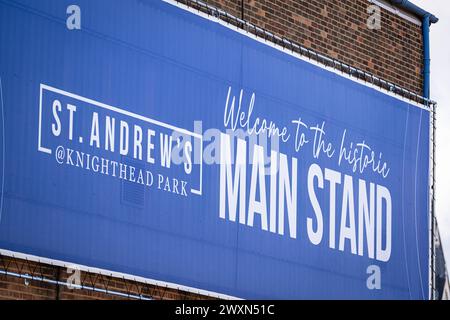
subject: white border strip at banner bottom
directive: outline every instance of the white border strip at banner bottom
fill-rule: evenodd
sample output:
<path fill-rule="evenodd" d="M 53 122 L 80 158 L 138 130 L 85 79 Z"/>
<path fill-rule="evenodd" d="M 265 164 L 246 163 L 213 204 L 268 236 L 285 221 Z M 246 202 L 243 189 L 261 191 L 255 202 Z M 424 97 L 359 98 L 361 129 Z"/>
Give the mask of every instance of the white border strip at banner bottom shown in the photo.
<path fill-rule="evenodd" d="M 179 290 L 200 295 L 227 300 L 241 300 L 240 298 L 232 296 L 195 288 L 168 282 L 151 279 L 112 271 L 104 269 L 89 267 L 84 265 L 46 258 L 28 254 L 21 253 L 3 249 L 0 249 L 0 255 L 34 262 L 47 264 L 53 266 L 63 267 L 65 268 L 69 267 L 73 269 L 78 269 L 83 272 L 99 274 L 103 275 L 142 283 L 161 287 L 171 289 Z"/>

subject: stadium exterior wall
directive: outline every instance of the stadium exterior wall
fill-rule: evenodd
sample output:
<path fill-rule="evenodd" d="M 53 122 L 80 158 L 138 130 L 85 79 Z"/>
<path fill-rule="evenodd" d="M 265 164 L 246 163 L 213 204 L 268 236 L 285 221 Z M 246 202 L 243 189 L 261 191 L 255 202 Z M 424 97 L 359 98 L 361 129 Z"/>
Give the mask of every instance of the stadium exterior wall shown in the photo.
<path fill-rule="evenodd" d="M 373 3 L 363 0 L 327 1 L 287 1 L 271 0 L 263 1 L 247 0 L 242 4 L 241 0 L 208 0 L 207 3 L 217 7 L 235 16 L 242 18 L 275 34 L 294 41 L 304 46 L 385 79 L 414 92 L 420 95 L 422 90 L 422 40 L 420 20 L 407 19 L 381 7 L 381 30 L 370 30 L 367 26 L 368 13 L 367 8 Z M 74 290 L 62 285 L 50 283 L 53 281 L 65 282 L 70 275 L 62 267 L 4 255 L 0 255 L 0 299 L 123 299 L 145 297 L 156 299 L 196 299 L 212 298 L 205 295 L 120 278 L 83 271 L 81 273 L 82 284 L 87 288 Z M 124 293 L 121 295 L 90 290 L 91 286 L 111 292 Z M 18 275 L 27 275 L 35 278 L 18 277 Z M 191 1 L 180 1 L 192 5 L 196 5 Z M 43 277 L 49 281 L 42 281 Z"/>

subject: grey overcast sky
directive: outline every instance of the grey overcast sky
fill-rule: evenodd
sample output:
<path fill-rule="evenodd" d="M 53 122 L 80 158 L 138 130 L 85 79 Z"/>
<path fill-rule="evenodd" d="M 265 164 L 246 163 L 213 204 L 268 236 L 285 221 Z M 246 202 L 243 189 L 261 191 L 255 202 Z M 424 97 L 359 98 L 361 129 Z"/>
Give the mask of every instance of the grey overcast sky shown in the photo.
<path fill-rule="evenodd" d="M 437 183 L 436 188 L 436 213 L 446 258 L 447 266 L 450 264 L 450 158 L 450 81 L 449 77 L 450 73 L 450 4 L 448 0 L 412 0 L 411 2 L 432 13 L 439 18 L 439 23 L 431 25 L 430 43 L 431 41 L 431 98 L 438 102 L 437 115 L 437 152 L 436 159 L 437 163 L 436 174 Z"/>

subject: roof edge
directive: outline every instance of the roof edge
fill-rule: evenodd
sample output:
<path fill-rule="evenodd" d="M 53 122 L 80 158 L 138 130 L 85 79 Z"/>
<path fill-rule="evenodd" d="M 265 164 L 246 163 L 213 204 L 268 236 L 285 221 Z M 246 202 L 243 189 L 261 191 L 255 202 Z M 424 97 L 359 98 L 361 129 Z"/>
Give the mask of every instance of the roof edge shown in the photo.
<path fill-rule="evenodd" d="M 428 16 L 429 18 L 430 24 L 433 23 L 437 23 L 439 20 L 436 16 L 429 12 L 423 9 L 418 6 L 407 0 L 389 0 L 392 4 L 403 9 L 410 12 L 423 19 L 424 17 Z"/>

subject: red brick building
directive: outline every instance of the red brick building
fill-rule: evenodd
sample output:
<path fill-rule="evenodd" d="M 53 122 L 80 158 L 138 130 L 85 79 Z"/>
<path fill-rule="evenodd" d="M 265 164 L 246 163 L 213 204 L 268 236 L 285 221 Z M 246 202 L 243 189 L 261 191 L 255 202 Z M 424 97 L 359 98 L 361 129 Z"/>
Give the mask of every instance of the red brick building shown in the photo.
<path fill-rule="evenodd" d="M 381 86 L 416 99 L 423 95 L 424 80 L 424 49 L 423 24 L 425 12 L 405 1 L 365 0 L 210 0 L 199 1 L 183 0 L 177 2 L 215 16 L 266 39 L 287 47 L 320 62 Z M 207 298 L 202 294 L 190 293 L 181 289 L 164 287 L 154 283 L 145 283 L 87 271 L 81 271 L 81 289 L 68 289 L 65 284 L 70 275 L 63 266 L 54 266 L 41 261 L 31 261 L 2 254 L 0 258 L 0 299 L 121 299 L 126 298 L 137 299 L 141 298 L 162 299 L 190 299 Z M 431 23 L 438 21 L 433 15 L 427 17 Z"/>

